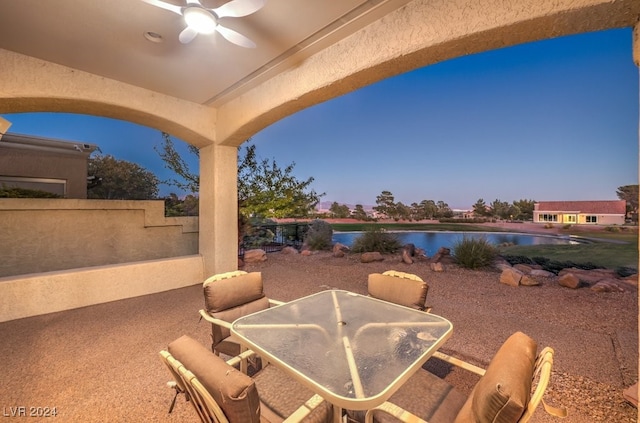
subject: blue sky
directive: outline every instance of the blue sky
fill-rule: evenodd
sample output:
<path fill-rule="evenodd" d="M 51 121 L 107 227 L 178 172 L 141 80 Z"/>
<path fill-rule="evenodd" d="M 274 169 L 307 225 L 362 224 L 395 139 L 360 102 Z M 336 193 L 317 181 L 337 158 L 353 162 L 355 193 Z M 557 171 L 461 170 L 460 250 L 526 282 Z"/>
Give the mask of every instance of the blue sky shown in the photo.
<path fill-rule="evenodd" d="M 547 40 L 454 59 L 400 75 L 307 109 L 273 124 L 251 138 L 260 157 L 274 159 L 282 166 L 295 162 L 294 172 L 299 179 L 315 178 L 312 188 L 325 195 L 321 200 L 352 204 L 374 205 L 376 197 L 384 190 L 392 192 L 396 200 L 408 204 L 425 200 L 443 201 L 453 208 L 470 208 L 480 197 L 489 203 L 497 199 L 509 202 L 520 199 L 545 200 L 600 200 L 617 199 L 615 191 L 619 186 L 638 183 L 638 69 L 632 62 L 631 29 L 627 28 Z M 153 148 L 163 141 L 159 131 L 126 122 L 88 116 L 49 113 L 37 114 L 3 114 L 12 124 L 10 132 L 89 142 L 99 145 L 103 153 L 138 163 L 163 179 L 171 177 Z M 178 191 L 174 187 L 161 186 L 161 194 Z"/>

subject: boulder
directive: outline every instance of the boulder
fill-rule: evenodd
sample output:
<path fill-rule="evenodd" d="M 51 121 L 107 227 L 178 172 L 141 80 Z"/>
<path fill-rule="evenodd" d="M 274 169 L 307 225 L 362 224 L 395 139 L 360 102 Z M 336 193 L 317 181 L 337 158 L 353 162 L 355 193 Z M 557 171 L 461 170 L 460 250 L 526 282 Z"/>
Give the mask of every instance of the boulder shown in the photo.
<path fill-rule="evenodd" d="M 510 263 L 505 259 L 502 257 L 498 257 L 493 261 L 492 266 L 497 269 L 502 270 L 508 269 L 512 267 Z"/>
<path fill-rule="evenodd" d="M 531 274 L 531 272 L 536 268 L 532 265 L 529 265 L 521 263 L 519 263 L 512 266 L 516 269 L 520 271 L 524 274 L 527 275 Z"/>
<path fill-rule="evenodd" d="M 366 252 L 361 254 L 361 262 L 364 263 L 369 263 L 378 261 L 382 261 L 385 259 L 384 258 L 380 252 Z"/>
<path fill-rule="evenodd" d="M 337 250 L 332 253 L 333 257 L 339 258 L 343 258 L 345 256 L 345 252 L 344 252 L 341 250 Z"/>
<path fill-rule="evenodd" d="M 347 246 L 340 243 L 337 243 L 333 245 L 332 251 L 334 254 L 335 256 L 335 253 L 340 252 L 346 253 L 349 252 L 350 248 Z"/>
<path fill-rule="evenodd" d="M 265 250 L 259 249 L 252 249 L 245 251 L 243 259 L 245 263 L 250 263 L 263 262 L 267 260 L 267 258 Z"/>
<path fill-rule="evenodd" d="M 588 270 L 576 268 L 567 268 L 562 270 L 557 274 L 560 276 L 567 274 L 572 274 L 576 277 L 582 282 L 589 284 L 593 284 L 603 279 L 609 279 L 616 278 L 615 270 L 611 269 L 596 269 Z"/>
<path fill-rule="evenodd" d="M 416 248 L 414 244 L 410 243 L 407 244 L 403 246 L 403 253 L 405 250 L 410 257 L 411 257 L 415 256 L 416 252 Z"/>
<path fill-rule="evenodd" d="M 596 292 L 622 292 L 626 291 L 615 281 L 610 279 L 603 279 L 594 284 L 590 289 Z"/>
<path fill-rule="evenodd" d="M 436 262 L 434 263 L 430 263 L 430 269 L 435 272 L 444 272 L 445 269 L 443 264 L 440 262 Z"/>
<path fill-rule="evenodd" d="M 533 269 L 530 274 L 530 276 L 534 276 L 538 277 L 549 278 L 553 277 L 556 275 L 552 272 L 551 272 L 541 269 Z"/>
<path fill-rule="evenodd" d="M 302 253 L 299 253 L 303 256 L 309 256 L 313 255 L 313 252 L 311 250 L 307 249 L 304 250 L 300 252 Z"/>
<path fill-rule="evenodd" d="M 558 282 L 561 286 L 573 289 L 575 289 L 579 288 L 580 284 L 580 280 L 578 277 L 571 273 L 566 273 L 559 277 Z"/>
<path fill-rule="evenodd" d="M 404 248 L 403 248 L 401 256 L 401 261 L 406 264 L 413 264 L 413 259 L 408 249 Z"/>
<path fill-rule="evenodd" d="M 299 253 L 298 250 L 293 247 L 289 246 L 285 247 L 281 250 L 282 255 L 283 254 L 291 254 L 295 255 Z"/>
<path fill-rule="evenodd" d="M 540 282 L 529 275 L 523 275 L 520 281 L 520 285 L 525 286 L 539 286 Z"/>
<path fill-rule="evenodd" d="M 516 287 L 520 285 L 520 282 L 523 276 L 522 272 L 514 268 L 509 268 L 503 270 L 500 276 L 500 282 L 507 285 Z"/>

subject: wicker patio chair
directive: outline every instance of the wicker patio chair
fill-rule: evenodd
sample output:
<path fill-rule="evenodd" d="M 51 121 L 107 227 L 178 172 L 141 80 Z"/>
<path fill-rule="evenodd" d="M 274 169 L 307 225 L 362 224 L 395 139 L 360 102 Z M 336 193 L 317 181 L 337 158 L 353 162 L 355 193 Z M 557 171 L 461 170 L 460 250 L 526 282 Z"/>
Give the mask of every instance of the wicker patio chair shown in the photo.
<path fill-rule="evenodd" d="M 398 271 L 390 270 L 381 274 L 377 273 L 370 274 L 368 277 L 368 292 L 369 296 L 386 301 L 427 312 L 431 309 L 425 305 L 429 285 L 416 275 Z"/>
<path fill-rule="evenodd" d="M 554 350 L 548 347 L 544 348 L 536 357 L 537 345 L 535 341 L 521 332 L 516 332 L 507 339 L 494 356 L 486 370 L 457 359 L 445 356 L 445 360 L 481 376 L 470 395 L 466 397 L 446 382 L 428 371 L 421 369 L 411 378 L 386 402 L 380 406 L 368 411 L 364 417 L 361 413 L 351 412 L 351 420 L 358 421 L 386 423 L 390 422 L 435 423 L 489 422 L 500 423 L 523 423 L 528 422 L 541 401 L 549 414 L 559 417 L 566 417 L 566 409 L 548 406 L 542 399 L 550 379 Z"/>
<path fill-rule="evenodd" d="M 230 356 L 238 356 L 241 352 L 241 344 L 232 337 L 230 332 L 231 322 L 242 316 L 268 308 L 272 306 L 282 304 L 282 302 L 266 298 L 264 293 L 261 272 L 233 271 L 212 276 L 203 282 L 203 288 L 205 303 L 205 308 L 199 311 L 201 317 L 212 324 L 211 338 L 212 342 L 212 350 L 217 356 L 221 353 Z M 260 362 L 258 358 L 252 363 L 256 369 L 260 369 Z M 241 369 L 246 374 L 246 363 L 242 362 Z"/>
<path fill-rule="evenodd" d="M 282 422 L 329 423 L 333 417 L 331 405 L 302 386 L 272 365 L 267 365 L 252 377 L 245 374 L 233 367 L 253 353 L 252 351 L 246 351 L 226 362 L 195 340 L 187 336 L 183 336 L 169 344 L 168 351 L 161 351 L 160 356 L 169 367 L 177 383 L 184 385 L 190 400 L 203 423 L 271 423 Z"/>

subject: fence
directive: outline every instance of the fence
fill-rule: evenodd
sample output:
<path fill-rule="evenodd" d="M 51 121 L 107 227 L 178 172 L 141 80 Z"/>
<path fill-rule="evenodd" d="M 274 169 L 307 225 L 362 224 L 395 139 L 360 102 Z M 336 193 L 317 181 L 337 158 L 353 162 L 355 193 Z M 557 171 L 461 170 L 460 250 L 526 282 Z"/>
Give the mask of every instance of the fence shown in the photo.
<path fill-rule="evenodd" d="M 305 235 L 308 229 L 308 223 L 289 223 L 285 224 L 268 224 L 251 227 L 244 236 L 239 248 L 239 255 L 243 258 L 245 250 L 259 248 L 265 250 L 267 253 L 279 251 L 288 246 L 294 247 L 299 250 L 302 246 Z"/>

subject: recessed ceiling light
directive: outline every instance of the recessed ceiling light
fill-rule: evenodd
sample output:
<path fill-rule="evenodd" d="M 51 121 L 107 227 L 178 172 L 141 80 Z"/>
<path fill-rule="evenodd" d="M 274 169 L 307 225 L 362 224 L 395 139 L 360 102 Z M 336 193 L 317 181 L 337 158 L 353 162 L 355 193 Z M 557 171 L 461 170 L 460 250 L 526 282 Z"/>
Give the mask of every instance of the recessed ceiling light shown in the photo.
<path fill-rule="evenodd" d="M 163 36 L 159 34 L 151 31 L 148 31 L 144 33 L 144 37 L 149 41 L 156 43 L 160 43 L 164 42 Z"/>

